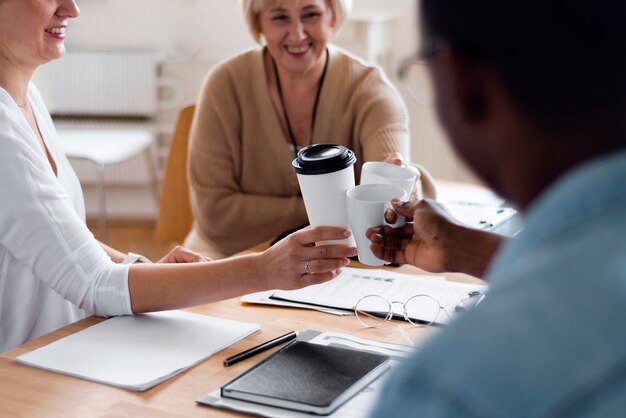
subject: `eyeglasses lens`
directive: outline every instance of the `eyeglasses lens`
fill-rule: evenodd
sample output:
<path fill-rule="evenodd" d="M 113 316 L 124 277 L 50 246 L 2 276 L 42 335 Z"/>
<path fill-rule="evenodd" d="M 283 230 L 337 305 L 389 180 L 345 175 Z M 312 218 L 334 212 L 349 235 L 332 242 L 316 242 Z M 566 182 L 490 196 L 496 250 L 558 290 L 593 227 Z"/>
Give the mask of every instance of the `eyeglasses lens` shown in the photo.
<path fill-rule="evenodd" d="M 404 64 L 404 67 L 402 73 L 402 83 L 410 97 L 420 106 L 428 107 L 432 107 L 432 89 L 427 66 L 423 61 L 411 60 Z"/>
<path fill-rule="evenodd" d="M 376 327 L 383 323 L 387 318 L 389 316 L 391 307 L 388 301 L 379 296 L 373 295 L 369 295 L 360 299 L 355 308 L 356 317 L 363 326 L 368 327 Z"/>
<path fill-rule="evenodd" d="M 417 295 L 412 297 L 405 303 L 405 307 L 408 320 L 414 325 L 430 325 L 436 321 L 440 313 L 441 308 L 439 302 L 431 296 L 425 295 Z"/>

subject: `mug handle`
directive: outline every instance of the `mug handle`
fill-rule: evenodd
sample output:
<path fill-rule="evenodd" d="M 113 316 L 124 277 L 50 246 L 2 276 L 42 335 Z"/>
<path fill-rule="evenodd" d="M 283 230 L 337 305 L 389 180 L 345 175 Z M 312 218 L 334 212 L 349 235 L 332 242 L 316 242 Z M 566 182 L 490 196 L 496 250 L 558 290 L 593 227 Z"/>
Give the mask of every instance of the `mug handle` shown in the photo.
<path fill-rule="evenodd" d="M 393 210 L 393 208 L 391 204 L 391 202 L 386 202 L 384 206 L 383 215 L 383 224 L 390 227 L 394 228 L 398 228 L 402 227 L 406 224 L 406 220 L 405 216 L 401 215 L 396 212 L 396 216 L 397 216 L 396 222 L 392 223 L 387 222 L 386 218 L 385 217 L 386 212 L 390 209 Z"/>

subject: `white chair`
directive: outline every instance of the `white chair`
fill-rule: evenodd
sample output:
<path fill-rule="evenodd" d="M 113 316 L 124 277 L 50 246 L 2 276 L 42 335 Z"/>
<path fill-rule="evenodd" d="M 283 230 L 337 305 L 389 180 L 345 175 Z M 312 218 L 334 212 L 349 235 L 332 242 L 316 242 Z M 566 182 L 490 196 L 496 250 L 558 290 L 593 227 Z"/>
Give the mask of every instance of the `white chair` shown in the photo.
<path fill-rule="evenodd" d="M 154 134 L 144 129 L 113 129 L 109 130 L 59 130 L 58 139 L 64 152 L 69 159 L 77 159 L 89 161 L 95 165 L 100 217 L 99 226 L 101 233 L 101 242 L 108 243 L 106 198 L 105 193 L 104 170 L 106 166 L 122 163 L 130 160 L 144 153 L 150 177 L 153 194 L 158 208 L 159 193 L 155 162 L 152 153 L 152 145 L 154 141 Z"/>

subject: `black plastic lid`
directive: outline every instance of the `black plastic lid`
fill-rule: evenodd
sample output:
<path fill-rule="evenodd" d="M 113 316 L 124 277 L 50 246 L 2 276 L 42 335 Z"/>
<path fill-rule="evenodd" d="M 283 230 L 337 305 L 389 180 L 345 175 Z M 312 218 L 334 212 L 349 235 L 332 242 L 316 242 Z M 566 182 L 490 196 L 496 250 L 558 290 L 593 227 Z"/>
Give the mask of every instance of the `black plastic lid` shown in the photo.
<path fill-rule="evenodd" d="M 297 158 L 293 160 L 292 165 L 297 174 L 314 175 L 325 174 L 339 171 L 354 164 L 356 160 L 354 152 L 343 146 L 334 144 L 312 144 L 300 150 L 297 155 Z"/>

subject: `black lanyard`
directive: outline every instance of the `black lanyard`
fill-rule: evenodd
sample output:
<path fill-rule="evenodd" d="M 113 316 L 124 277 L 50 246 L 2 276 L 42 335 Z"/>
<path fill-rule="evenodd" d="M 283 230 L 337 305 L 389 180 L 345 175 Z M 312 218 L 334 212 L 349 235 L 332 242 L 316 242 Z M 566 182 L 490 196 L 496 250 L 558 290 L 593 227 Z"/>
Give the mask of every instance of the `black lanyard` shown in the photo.
<path fill-rule="evenodd" d="M 295 138 L 286 109 L 281 83 L 280 78 L 275 60 L 272 57 L 272 61 L 277 88 L 288 132 L 293 148 L 294 158 L 297 158 L 298 147 Z M 319 81 L 314 104 L 311 125 L 310 137 L 308 142 L 311 142 L 313 135 L 318 105 L 321 92 L 327 71 L 329 59 L 329 52 L 327 47 L 325 51 L 326 55 L 326 59 L 321 77 Z"/>

